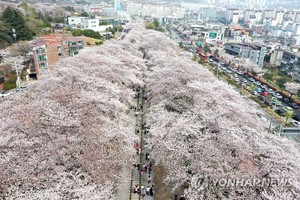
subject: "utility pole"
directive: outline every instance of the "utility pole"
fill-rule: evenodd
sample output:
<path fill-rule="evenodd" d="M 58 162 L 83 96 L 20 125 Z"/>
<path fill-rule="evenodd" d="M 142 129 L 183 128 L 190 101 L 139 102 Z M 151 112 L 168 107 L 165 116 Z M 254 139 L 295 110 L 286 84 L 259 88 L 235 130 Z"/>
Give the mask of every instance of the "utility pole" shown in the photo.
<path fill-rule="evenodd" d="M 17 92 L 20 91 L 21 80 L 20 77 L 16 62 L 16 55 L 14 55 L 14 63 L 16 71 L 17 78 L 16 83 L 16 90 Z M 12 31 L 14 40 L 14 46 L 16 49 L 16 31 L 13 27 Z"/>

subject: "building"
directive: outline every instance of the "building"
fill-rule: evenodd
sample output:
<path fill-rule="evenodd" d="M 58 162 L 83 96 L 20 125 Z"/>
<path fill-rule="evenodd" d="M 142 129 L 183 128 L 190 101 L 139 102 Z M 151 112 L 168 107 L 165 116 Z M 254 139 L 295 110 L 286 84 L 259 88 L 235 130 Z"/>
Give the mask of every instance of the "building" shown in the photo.
<path fill-rule="evenodd" d="M 276 20 L 277 25 L 279 25 L 283 23 L 283 19 L 284 15 L 285 12 L 282 10 L 277 10 L 276 13 L 275 22 Z"/>
<path fill-rule="evenodd" d="M 45 36 L 36 40 L 33 49 L 33 57 L 35 69 L 37 77 L 41 74 L 47 73 L 50 69 L 51 70 L 55 62 L 62 58 L 77 55 L 79 51 L 87 45 L 85 36 L 81 36 L 75 37 L 71 36 L 53 35 L 48 35 L 50 36 Z"/>
<path fill-rule="evenodd" d="M 251 44 L 227 44 L 226 43 L 225 48 L 226 53 L 233 55 L 238 56 L 241 58 L 245 58 L 250 60 L 249 61 L 256 64 L 260 67 L 262 67 L 263 66 L 266 49 L 267 48 L 262 46 Z"/>
<path fill-rule="evenodd" d="M 229 23 L 231 23 L 233 19 L 233 15 L 238 13 L 238 9 L 234 8 L 231 8 L 229 9 L 226 10 L 226 14 L 225 18 L 226 16 L 226 21 Z"/>
<path fill-rule="evenodd" d="M 275 10 L 271 9 L 265 9 L 267 10 L 263 10 L 263 12 L 262 16 L 263 20 L 270 19 L 275 19 L 276 18 L 276 14 Z"/>
<path fill-rule="evenodd" d="M 99 24 L 99 19 L 83 19 L 83 29 L 87 29 L 91 30 L 98 31 L 100 25 Z"/>
<path fill-rule="evenodd" d="M 224 34 L 222 32 L 218 31 L 202 31 L 200 36 L 204 38 L 206 43 L 211 44 L 215 44 L 219 42 L 222 42 L 224 38 Z"/>
<path fill-rule="evenodd" d="M 281 63 L 281 67 L 283 70 L 284 71 L 288 73 L 291 72 L 300 72 L 300 52 L 296 52 L 286 51 L 287 50 L 283 51 L 283 54 Z"/>
<path fill-rule="evenodd" d="M 248 9 L 244 10 L 244 22 L 249 21 L 250 20 L 250 16 L 256 15 L 255 14 L 255 13 L 253 9 Z"/>
<path fill-rule="evenodd" d="M 238 24 L 239 18 L 239 14 L 237 13 L 233 13 L 232 20 L 232 24 Z"/>
<path fill-rule="evenodd" d="M 70 16 L 72 17 L 68 17 L 68 23 L 69 27 L 76 28 L 82 28 L 83 26 L 83 21 L 84 19 L 88 19 L 88 17 L 84 17 L 80 16 L 79 17 L 75 16 Z"/>

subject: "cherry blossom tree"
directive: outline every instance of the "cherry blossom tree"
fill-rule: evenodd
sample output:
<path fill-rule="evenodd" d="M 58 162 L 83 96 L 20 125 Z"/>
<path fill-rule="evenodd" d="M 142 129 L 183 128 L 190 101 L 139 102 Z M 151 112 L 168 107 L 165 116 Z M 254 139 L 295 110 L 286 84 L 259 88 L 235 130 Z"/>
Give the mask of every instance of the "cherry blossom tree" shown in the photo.
<path fill-rule="evenodd" d="M 295 95 L 299 93 L 300 89 L 300 84 L 298 83 L 292 82 L 288 82 L 284 84 L 286 90 L 292 94 L 293 95 Z"/>
<path fill-rule="evenodd" d="M 115 190 L 126 177 L 121 176 L 121 169 L 131 166 L 135 152 L 133 146 L 138 139 L 134 132 L 135 121 L 129 108 L 135 105 L 133 87 L 144 84 L 149 96 L 150 106 L 147 122 L 151 124 L 150 135 L 147 141 L 156 165 L 160 164 L 164 169 L 164 181 L 174 191 L 178 188 L 184 190 L 183 195 L 188 199 L 299 199 L 300 162 L 299 147 L 295 142 L 267 132 L 268 126 L 257 117 L 262 112 L 254 108 L 233 88 L 217 78 L 203 66 L 191 61 L 191 54 L 181 50 L 176 43 L 168 39 L 164 34 L 143 28 L 143 23 L 132 24 L 132 30 L 120 41 L 109 41 L 98 47 L 85 48 L 75 57 L 60 60 L 54 69 L 44 76 L 25 93 L 19 94 L 0 100 L 0 185 L 1 197 L 31 199 L 116 199 Z M 212 184 L 211 180 L 240 179 L 269 179 L 284 178 L 292 180 L 291 184 L 282 187 L 277 185 L 234 187 L 223 187 L 217 184 Z"/>
<path fill-rule="evenodd" d="M 149 95 L 151 106 L 148 120 L 151 125 L 151 136 L 147 141 L 152 148 L 151 156 L 156 159 L 156 164 L 161 164 L 165 170 L 165 182 L 174 190 L 179 187 L 185 188 L 184 195 L 189 199 L 254 199 L 261 198 L 266 199 L 286 197 L 288 199 L 300 199 L 299 182 L 299 176 L 300 164 L 299 149 L 295 142 L 273 135 L 268 134 L 266 124 L 261 121 L 257 115 L 262 112 L 254 109 L 230 86 L 215 78 L 213 74 L 203 67 L 191 61 L 190 55 L 184 52 L 173 42 L 168 41 L 163 34 L 153 31 L 146 30 L 138 25 L 128 35 L 124 40 L 132 39 L 136 41 L 129 50 L 136 55 L 144 56 L 137 50 L 141 47 L 147 49 L 146 64 L 148 69 L 145 73 L 145 82 Z M 292 184 L 282 187 L 275 185 L 270 186 L 226 187 L 215 185 L 204 185 L 203 180 L 240 179 L 266 179 L 287 178 L 293 180 Z"/>
<path fill-rule="evenodd" d="M 134 142 L 138 141 L 135 131 L 135 121 L 129 107 L 135 105 L 134 94 L 132 86 L 141 84 L 142 71 L 146 67 L 142 59 L 125 51 L 121 45 L 110 42 L 106 44 L 100 47 L 83 49 L 78 56 L 60 61 L 49 74 L 43 76 L 39 82 L 31 86 L 27 92 L 22 94 L 18 93 L 10 97 L 1 100 L 0 105 L 1 110 L 0 119 L 0 197 L 31 199 L 62 199 L 66 198 L 91 199 L 116 199 L 116 190 L 121 182 L 129 179 L 121 174 L 121 168 L 130 168 L 133 161 L 134 149 Z"/>

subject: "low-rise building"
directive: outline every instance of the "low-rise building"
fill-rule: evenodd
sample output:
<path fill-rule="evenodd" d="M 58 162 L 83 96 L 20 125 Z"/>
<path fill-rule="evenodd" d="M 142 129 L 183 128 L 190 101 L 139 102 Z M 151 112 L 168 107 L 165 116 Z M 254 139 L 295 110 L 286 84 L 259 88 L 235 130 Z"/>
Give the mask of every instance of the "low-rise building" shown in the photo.
<path fill-rule="evenodd" d="M 75 16 L 71 16 L 69 17 L 68 18 L 68 25 L 73 28 L 82 28 L 83 24 L 83 19 L 88 19 L 88 17 L 84 17 L 80 16 L 79 17 Z"/>
<path fill-rule="evenodd" d="M 53 36 L 46 36 L 37 39 L 33 47 L 33 57 L 35 69 L 37 77 L 41 74 L 46 73 L 51 70 L 55 62 L 62 58 L 70 56 L 74 56 L 78 54 L 78 52 L 82 49 L 87 45 L 85 36 L 80 36 L 76 37 L 70 36 L 65 36 L 59 35 Z"/>
<path fill-rule="evenodd" d="M 218 42 L 222 42 L 224 38 L 224 34 L 222 32 L 218 31 L 202 31 L 200 36 L 204 38 L 206 43 L 211 44 L 216 44 Z"/>
<path fill-rule="evenodd" d="M 227 44 L 226 43 L 225 48 L 226 53 L 233 55 L 238 56 L 241 58 L 245 58 L 249 59 L 249 61 L 256 64 L 261 67 L 263 66 L 266 48 L 266 47 L 258 45 L 250 44 Z"/>

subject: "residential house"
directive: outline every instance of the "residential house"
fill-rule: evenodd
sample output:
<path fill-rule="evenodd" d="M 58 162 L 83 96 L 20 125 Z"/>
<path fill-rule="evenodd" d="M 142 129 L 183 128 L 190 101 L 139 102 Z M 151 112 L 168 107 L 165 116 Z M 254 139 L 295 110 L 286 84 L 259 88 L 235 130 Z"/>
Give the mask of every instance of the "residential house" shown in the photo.
<path fill-rule="evenodd" d="M 51 36 L 46 36 L 37 39 L 33 47 L 33 57 L 35 69 L 37 77 L 41 74 L 46 73 L 53 68 L 54 63 L 60 59 L 71 56 L 77 55 L 80 50 L 84 48 L 87 44 L 85 36 L 77 36 L 79 37 L 70 36 L 54 35 L 56 36 L 49 35 Z"/>

